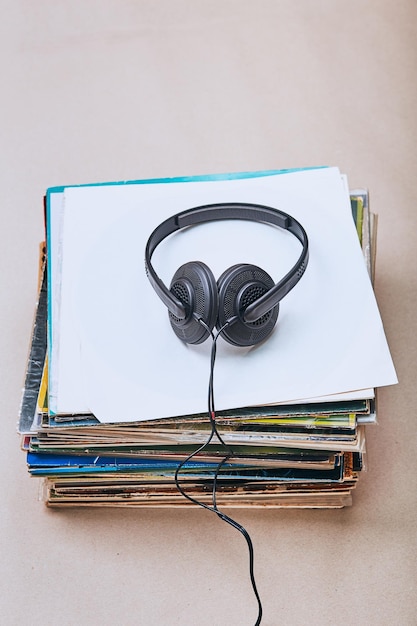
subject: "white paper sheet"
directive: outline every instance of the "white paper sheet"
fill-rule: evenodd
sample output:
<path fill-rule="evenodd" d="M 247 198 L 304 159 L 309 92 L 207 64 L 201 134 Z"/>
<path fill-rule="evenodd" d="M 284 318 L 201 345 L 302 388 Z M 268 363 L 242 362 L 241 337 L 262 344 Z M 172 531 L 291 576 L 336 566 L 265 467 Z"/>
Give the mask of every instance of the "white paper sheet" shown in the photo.
<path fill-rule="evenodd" d="M 369 389 L 397 382 L 380 317 L 354 227 L 346 184 L 336 167 L 240 180 L 98 186 L 65 189 L 58 363 L 59 379 L 56 412 L 91 412 L 102 422 L 134 421 L 206 411 L 211 342 L 189 347 L 176 338 L 169 323 L 167 310 L 152 289 L 144 270 L 144 249 L 150 233 L 164 219 L 187 208 L 207 203 L 235 201 L 265 204 L 290 213 L 304 225 L 310 242 L 310 262 L 302 281 L 282 300 L 277 326 L 269 340 L 254 348 L 236 348 L 219 339 L 215 372 L 215 400 L 217 409 L 289 401 Z M 266 225 L 240 221 L 213 222 L 176 233 L 158 247 L 152 261 L 157 272 L 168 286 L 176 269 L 184 262 L 198 259 L 208 264 L 216 277 L 234 263 L 253 263 L 268 271 L 276 282 L 295 264 L 301 249 L 298 240 L 289 233 Z"/>

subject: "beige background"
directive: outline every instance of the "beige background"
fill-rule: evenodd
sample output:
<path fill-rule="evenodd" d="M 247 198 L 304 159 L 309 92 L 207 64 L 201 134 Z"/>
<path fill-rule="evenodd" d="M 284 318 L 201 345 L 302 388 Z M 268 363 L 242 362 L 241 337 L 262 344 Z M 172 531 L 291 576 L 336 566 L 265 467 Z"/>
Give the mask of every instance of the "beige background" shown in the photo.
<path fill-rule="evenodd" d="M 28 477 L 15 430 L 36 295 L 38 241 L 43 237 L 42 196 L 48 185 L 327 164 L 336 165 L 348 174 L 351 186 L 368 186 L 379 221 L 376 292 L 400 383 L 379 394 L 379 425 L 368 429 L 368 471 L 361 477 L 352 508 L 339 511 L 241 511 L 237 516 L 250 532 L 255 545 L 256 575 L 264 606 L 264 625 L 408 625 L 417 624 L 416 595 L 416 418 L 414 402 L 416 375 L 416 100 L 417 3 L 413 0 L 257 0 L 153 0 L 0 1 L 1 126 L 0 211 L 3 252 L 1 256 L 1 396 L 3 405 L 2 454 L 0 623 L 8 625 L 221 625 L 252 625 L 257 613 L 247 574 L 247 552 L 241 536 L 206 511 L 149 511 L 93 510 L 52 512 L 38 501 L 38 481 Z"/>

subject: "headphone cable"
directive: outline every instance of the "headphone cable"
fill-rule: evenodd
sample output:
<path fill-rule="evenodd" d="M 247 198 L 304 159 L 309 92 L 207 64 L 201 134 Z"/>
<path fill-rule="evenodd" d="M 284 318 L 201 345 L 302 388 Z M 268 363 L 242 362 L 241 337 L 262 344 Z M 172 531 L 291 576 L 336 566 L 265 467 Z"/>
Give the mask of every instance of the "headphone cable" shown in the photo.
<path fill-rule="evenodd" d="M 254 553 L 253 544 L 250 536 L 246 529 L 238 522 L 218 509 L 217 502 L 217 486 L 220 470 L 230 457 L 234 455 L 233 451 L 224 441 L 217 428 L 214 400 L 214 368 L 216 356 L 217 339 L 226 327 L 234 322 L 234 318 L 230 319 L 215 335 L 213 333 L 201 318 L 198 318 L 199 323 L 203 325 L 210 334 L 212 338 L 212 344 L 210 364 L 210 373 L 208 391 L 208 414 L 211 427 L 209 435 L 206 441 L 179 463 L 175 472 L 175 483 L 177 488 L 183 496 L 191 502 L 208 510 L 217 514 L 220 519 L 230 525 L 241 533 L 245 539 L 248 547 L 249 557 L 249 573 L 253 591 L 258 604 L 258 616 L 254 626 L 259 626 L 262 618 L 262 604 L 257 588 L 254 572 Z M 213 479 L 212 496 L 212 506 L 209 505 L 189 495 L 182 486 L 179 479 L 179 475 L 182 468 L 193 458 L 197 455 L 209 445 L 215 435 L 227 452 L 216 468 Z"/>

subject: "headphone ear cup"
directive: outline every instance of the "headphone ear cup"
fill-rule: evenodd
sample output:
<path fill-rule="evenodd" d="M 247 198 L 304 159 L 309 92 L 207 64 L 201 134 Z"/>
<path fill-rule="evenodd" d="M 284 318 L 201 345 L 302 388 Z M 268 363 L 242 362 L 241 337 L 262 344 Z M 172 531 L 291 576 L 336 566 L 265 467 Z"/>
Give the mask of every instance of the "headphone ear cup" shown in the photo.
<path fill-rule="evenodd" d="M 216 280 L 209 267 L 199 260 L 182 265 L 176 272 L 171 282 L 170 289 L 174 296 L 184 304 L 186 309 L 186 319 L 180 319 L 169 312 L 170 323 L 176 335 L 185 343 L 196 344 L 202 343 L 210 334 L 214 327 L 218 312 L 218 296 Z M 202 319 L 208 328 L 208 331 L 197 319 Z"/>
<path fill-rule="evenodd" d="M 238 264 L 226 270 L 220 277 L 217 283 L 219 295 L 219 310 L 216 329 L 220 330 L 227 321 L 236 318 L 233 322 L 222 331 L 222 337 L 234 346 L 252 346 L 264 341 L 271 333 L 277 320 L 279 311 L 279 304 L 254 322 L 245 322 L 243 316 L 246 308 L 274 286 L 274 282 L 267 272 L 254 265 L 246 264 Z"/>

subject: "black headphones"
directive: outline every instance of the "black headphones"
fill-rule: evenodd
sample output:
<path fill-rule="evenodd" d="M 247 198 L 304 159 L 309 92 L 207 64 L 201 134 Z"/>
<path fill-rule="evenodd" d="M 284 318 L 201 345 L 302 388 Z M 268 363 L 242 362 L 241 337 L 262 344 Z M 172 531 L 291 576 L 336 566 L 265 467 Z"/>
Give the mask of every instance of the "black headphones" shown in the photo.
<path fill-rule="evenodd" d="M 208 338 L 215 325 L 228 342 L 236 346 L 251 346 L 260 343 L 270 335 L 278 318 L 280 300 L 298 283 L 307 268 L 309 254 L 307 234 L 299 222 L 288 214 L 266 206 L 242 203 L 227 203 L 201 206 L 190 209 L 175 215 L 162 222 L 150 235 L 145 250 L 145 268 L 149 281 L 162 301 L 168 308 L 171 325 L 176 335 L 185 343 L 198 344 Z M 178 230 L 197 224 L 227 219 L 237 219 L 265 223 L 280 227 L 295 235 L 302 245 L 302 251 L 296 263 L 288 273 L 277 283 L 261 268 L 250 264 L 238 264 L 227 269 L 216 282 L 213 273 L 205 263 L 198 261 L 188 262 L 177 270 L 168 289 L 157 275 L 151 263 L 152 254 L 158 245 L 168 236 Z"/>

